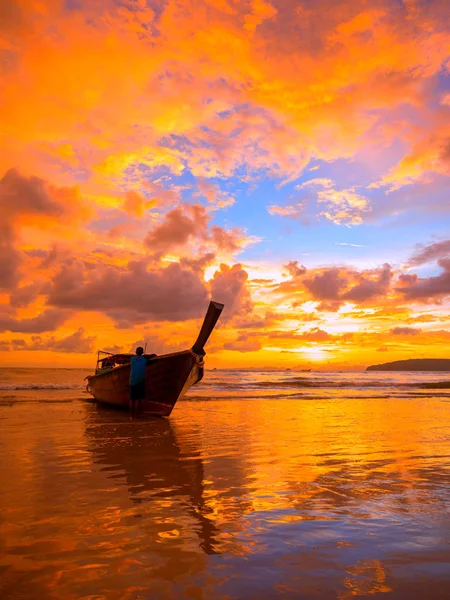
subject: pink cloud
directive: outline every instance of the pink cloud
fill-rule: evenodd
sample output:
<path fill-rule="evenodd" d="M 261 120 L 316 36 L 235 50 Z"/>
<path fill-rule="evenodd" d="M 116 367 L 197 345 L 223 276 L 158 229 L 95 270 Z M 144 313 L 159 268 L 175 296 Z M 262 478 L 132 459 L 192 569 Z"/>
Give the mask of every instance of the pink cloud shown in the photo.
<path fill-rule="evenodd" d="M 313 299 L 322 301 L 323 305 L 331 306 L 333 309 L 337 309 L 341 302 L 341 295 L 347 287 L 348 281 L 346 272 L 336 267 L 325 269 L 323 271 L 314 275 L 310 274 L 308 278 L 303 279 L 303 284 L 310 293 Z"/>
<path fill-rule="evenodd" d="M 58 339 L 52 336 L 47 338 L 43 338 L 40 336 L 31 336 L 31 343 L 27 344 L 26 349 L 34 351 L 46 351 L 70 353 L 90 353 L 93 351 L 96 338 L 95 336 L 86 336 L 83 328 L 81 328 L 72 334 L 66 337 Z"/>
<path fill-rule="evenodd" d="M 203 206 L 198 204 L 183 204 L 164 215 L 162 222 L 149 231 L 144 242 L 154 257 L 158 258 L 170 252 L 184 247 L 189 244 L 191 248 L 196 245 L 209 255 L 211 246 L 217 250 L 226 253 L 236 253 L 245 239 L 244 232 L 239 228 L 234 228 L 227 230 L 217 225 L 209 226 L 211 217 Z"/>
<path fill-rule="evenodd" d="M 408 335 L 406 336 L 414 335 L 412 336 L 419 334 L 421 331 L 421 329 L 408 327 L 399 327 L 401 326 L 393 328 L 389 331 L 393 335 Z"/>
<path fill-rule="evenodd" d="M 305 274 L 307 270 L 305 266 L 303 265 L 298 266 L 298 261 L 294 260 L 296 261 L 290 261 L 285 265 L 283 265 L 283 268 L 287 270 L 289 274 L 293 278 L 299 277 Z"/>
<path fill-rule="evenodd" d="M 245 333 L 241 333 L 234 341 L 230 342 L 226 342 L 224 345 L 224 349 L 229 350 L 236 351 L 244 353 L 257 351 L 261 349 L 261 344 L 257 339 L 252 339 Z"/>
<path fill-rule="evenodd" d="M 199 317 L 203 314 L 208 296 L 205 282 L 193 271 L 182 268 L 180 264 L 174 262 L 165 268 L 148 270 L 145 261 L 131 261 L 126 269 L 94 263 L 87 268 L 81 261 L 73 260 L 62 267 L 54 277 L 48 300 L 49 304 L 62 308 L 104 312 L 117 322 L 130 325 L 156 319 L 172 321 Z"/>
<path fill-rule="evenodd" d="M 206 267 L 210 265 L 214 261 L 215 257 L 214 253 L 210 252 L 198 258 L 193 258 L 181 257 L 179 262 L 182 267 L 189 269 L 197 273 L 203 273 Z"/>
<path fill-rule="evenodd" d="M 435 261 L 439 259 L 444 258 L 450 257 L 450 240 L 442 240 L 444 241 L 437 242 L 427 246 L 418 248 L 414 255 L 410 258 L 409 264 L 413 266 L 417 266 L 423 264 Z"/>
<path fill-rule="evenodd" d="M 341 299 L 359 303 L 364 302 L 386 294 L 389 291 L 390 285 L 393 275 L 390 265 L 386 264 L 381 268 L 371 273 L 371 278 L 368 278 L 366 274 L 362 273 L 356 274 L 356 278 L 359 282 L 343 295 Z"/>
<path fill-rule="evenodd" d="M 442 301 L 445 297 L 450 295 L 450 259 L 439 259 L 438 264 L 443 270 L 441 274 L 436 276 L 425 278 L 420 278 L 415 275 L 399 277 L 400 286 L 396 289 L 408 300 L 415 300 L 423 302 Z"/>
<path fill-rule="evenodd" d="M 162 223 L 158 225 L 151 231 L 147 235 L 145 241 L 146 246 L 154 253 L 161 254 L 167 253 L 173 248 L 185 245 L 191 237 L 197 234 L 201 236 L 208 227 L 208 218 L 205 210 L 202 206 L 196 205 L 186 205 L 183 207 L 177 207 L 166 214 Z"/>
<path fill-rule="evenodd" d="M 231 267 L 225 264 L 220 264 L 220 271 L 216 271 L 210 283 L 211 297 L 220 302 L 225 304 L 225 309 L 221 319 L 223 321 L 228 321 L 235 316 L 240 316 L 245 315 L 251 312 L 253 308 L 253 303 L 251 299 L 250 293 L 247 287 L 248 273 L 242 268 L 240 264 L 235 264 Z"/>
<path fill-rule="evenodd" d="M 9 315 L 5 316 L 0 316 L 0 332 L 7 331 L 25 333 L 39 333 L 49 331 L 53 331 L 59 328 L 70 316 L 70 311 L 57 308 L 46 308 L 42 313 L 35 317 L 22 319 L 19 319 Z"/>
<path fill-rule="evenodd" d="M 299 268 L 297 261 L 291 261 L 283 267 L 288 269 L 292 279 L 281 283 L 275 289 L 275 293 L 282 292 L 293 299 L 299 296 L 301 301 L 311 300 L 320 301 L 319 309 L 335 311 L 345 302 L 350 302 L 358 304 L 363 304 L 385 296 L 389 293 L 394 275 L 390 266 L 386 264 L 377 269 L 359 271 L 348 267 L 329 267 L 312 269 L 308 270 L 303 266 Z M 308 298 L 303 294 L 308 291 Z"/>

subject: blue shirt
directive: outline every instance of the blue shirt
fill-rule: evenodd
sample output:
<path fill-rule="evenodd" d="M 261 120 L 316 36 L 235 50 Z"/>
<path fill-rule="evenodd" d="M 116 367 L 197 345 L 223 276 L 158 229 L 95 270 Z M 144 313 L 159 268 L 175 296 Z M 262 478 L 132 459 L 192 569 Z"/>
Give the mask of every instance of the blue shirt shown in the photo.
<path fill-rule="evenodd" d="M 147 359 L 143 355 L 139 356 L 133 356 L 131 359 L 130 385 L 136 385 L 144 381 L 145 381 L 145 372 L 147 363 Z"/>

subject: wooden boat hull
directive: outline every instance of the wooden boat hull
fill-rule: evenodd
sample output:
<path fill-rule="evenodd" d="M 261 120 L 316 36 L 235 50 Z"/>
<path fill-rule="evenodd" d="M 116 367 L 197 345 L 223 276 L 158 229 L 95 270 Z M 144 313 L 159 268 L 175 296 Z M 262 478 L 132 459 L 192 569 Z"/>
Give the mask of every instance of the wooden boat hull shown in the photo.
<path fill-rule="evenodd" d="M 200 381 L 203 375 L 203 357 L 189 350 L 181 352 L 159 356 L 152 358 L 146 368 L 145 393 L 145 399 L 141 403 L 142 413 L 164 416 L 169 416 L 175 404 L 188 390 L 191 386 Z M 130 365 L 126 364 L 110 371 L 88 377 L 87 389 L 94 397 L 96 401 L 128 410 L 130 398 Z"/>
<path fill-rule="evenodd" d="M 146 368 L 145 387 L 145 398 L 140 404 L 140 413 L 164 416 L 169 416 L 176 402 L 188 391 L 191 386 L 200 381 L 203 376 L 203 358 L 205 354 L 204 347 L 224 307 L 221 303 L 211 301 L 209 305 L 196 341 L 190 350 L 158 356 L 153 354 L 149 356 L 145 355 L 148 361 Z M 98 351 L 96 374 L 87 377 L 87 389 L 98 402 L 122 408 L 129 409 L 130 399 L 130 367 L 131 354 L 113 354 L 103 351 Z"/>

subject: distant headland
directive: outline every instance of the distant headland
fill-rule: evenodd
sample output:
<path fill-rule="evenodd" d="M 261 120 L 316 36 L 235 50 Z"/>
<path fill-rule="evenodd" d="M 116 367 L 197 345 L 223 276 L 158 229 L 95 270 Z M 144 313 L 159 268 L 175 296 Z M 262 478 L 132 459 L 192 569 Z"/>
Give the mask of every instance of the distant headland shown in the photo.
<path fill-rule="evenodd" d="M 413 359 L 403 360 L 368 366 L 366 371 L 450 371 L 450 359 L 433 359 Z"/>

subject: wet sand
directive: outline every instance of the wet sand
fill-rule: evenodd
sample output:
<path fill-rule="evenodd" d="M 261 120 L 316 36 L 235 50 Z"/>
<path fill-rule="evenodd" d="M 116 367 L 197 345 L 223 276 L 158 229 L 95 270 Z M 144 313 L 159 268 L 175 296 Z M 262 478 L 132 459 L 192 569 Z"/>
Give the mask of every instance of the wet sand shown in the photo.
<path fill-rule="evenodd" d="M 404 399 L 266 399 L 199 400 L 180 402 L 170 418 L 133 423 L 126 414 L 51 392 L 23 392 L 24 401 L 9 402 L 4 394 L 1 408 L 1 520 L 0 597 L 7 599 L 103 599 L 184 598 L 188 599 L 351 598 L 442 599 L 450 597 L 450 398 L 427 396 Z"/>

